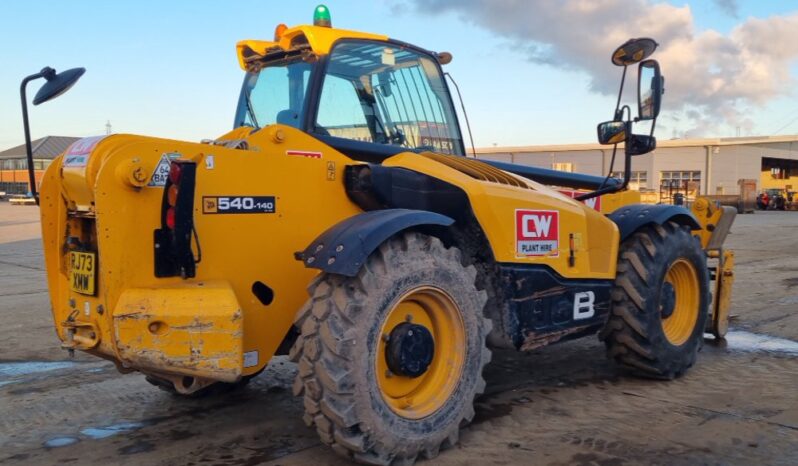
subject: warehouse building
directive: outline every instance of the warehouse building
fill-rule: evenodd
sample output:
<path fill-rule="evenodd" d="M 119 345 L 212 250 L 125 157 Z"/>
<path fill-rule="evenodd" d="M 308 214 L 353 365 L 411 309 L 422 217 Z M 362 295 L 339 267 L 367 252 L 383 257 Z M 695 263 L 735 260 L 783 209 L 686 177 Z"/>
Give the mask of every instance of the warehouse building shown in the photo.
<path fill-rule="evenodd" d="M 30 192 L 28 167 L 25 144 L 17 146 L 0 152 L 0 191 L 10 195 L 15 194 L 25 194 Z M 47 136 L 32 141 L 32 149 L 37 187 L 45 170 L 52 160 L 63 152 L 75 141 L 79 139 L 75 137 Z"/>
<path fill-rule="evenodd" d="M 745 137 L 710 139 L 692 139 L 658 140 L 656 151 L 633 158 L 631 187 L 666 198 L 675 190 L 686 190 L 688 195 L 740 195 L 739 180 L 754 180 L 757 192 L 769 189 L 791 192 L 798 191 L 798 136 L 772 136 L 768 137 Z M 610 171 L 613 147 L 594 144 L 482 148 L 476 150 L 478 158 L 597 175 L 605 175 Z M 613 176 L 621 177 L 624 169 L 623 150 L 620 146 L 615 162 L 612 166 Z"/>
<path fill-rule="evenodd" d="M 676 190 L 684 192 L 689 197 L 697 195 L 740 195 L 740 180 L 748 180 L 756 186 L 756 191 L 779 190 L 787 194 L 798 191 L 798 136 L 786 136 L 659 140 L 657 150 L 633 159 L 631 187 L 655 197 L 654 201 L 664 200 Z M 613 176 L 620 177 L 624 169 L 623 151 L 620 147 L 612 164 L 612 147 L 595 144 L 560 145 L 480 148 L 476 150 L 478 158 L 594 175 L 606 175 L 612 166 Z M 0 152 L 0 191 L 9 194 L 24 194 L 30 191 L 28 180 L 27 163 L 24 144 Z M 45 169 L 53 159 L 68 148 L 78 137 L 47 136 L 33 141 L 34 167 L 38 184 Z"/>

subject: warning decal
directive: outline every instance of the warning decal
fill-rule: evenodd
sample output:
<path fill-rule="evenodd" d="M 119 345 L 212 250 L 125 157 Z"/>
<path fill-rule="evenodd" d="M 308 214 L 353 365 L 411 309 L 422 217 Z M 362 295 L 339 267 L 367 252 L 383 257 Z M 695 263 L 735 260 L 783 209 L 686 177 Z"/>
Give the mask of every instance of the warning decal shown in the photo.
<path fill-rule="evenodd" d="M 82 167 L 86 166 L 88 158 L 95 147 L 106 135 L 83 138 L 74 142 L 67 151 L 64 156 L 63 165 L 65 167 Z"/>
<path fill-rule="evenodd" d="M 285 155 L 294 156 L 299 156 L 308 158 L 321 159 L 323 154 L 320 152 L 305 151 L 295 150 L 287 150 Z"/>
<path fill-rule="evenodd" d="M 549 210 L 527 210 L 519 209 L 515 211 L 516 237 L 516 251 L 518 256 L 549 256 L 556 257 L 559 253 L 559 211 Z"/>
<path fill-rule="evenodd" d="M 175 153 L 163 154 L 154 171 L 147 186 L 152 187 L 161 187 L 165 186 L 170 170 L 171 160 L 173 160 L 180 157 L 182 155 Z"/>

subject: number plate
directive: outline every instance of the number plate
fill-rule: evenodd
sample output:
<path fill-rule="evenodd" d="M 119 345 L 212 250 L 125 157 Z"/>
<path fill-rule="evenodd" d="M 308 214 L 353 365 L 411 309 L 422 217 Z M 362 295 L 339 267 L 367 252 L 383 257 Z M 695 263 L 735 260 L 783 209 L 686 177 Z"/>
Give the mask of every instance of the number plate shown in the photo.
<path fill-rule="evenodd" d="M 203 214 L 233 214 L 262 213 L 271 214 L 276 212 L 275 196 L 203 196 Z"/>
<path fill-rule="evenodd" d="M 92 252 L 85 252 L 71 251 L 69 254 L 69 274 L 68 276 L 71 290 L 81 294 L 90 295 L 95 295 L 96 259 L 96 254 Z"/>

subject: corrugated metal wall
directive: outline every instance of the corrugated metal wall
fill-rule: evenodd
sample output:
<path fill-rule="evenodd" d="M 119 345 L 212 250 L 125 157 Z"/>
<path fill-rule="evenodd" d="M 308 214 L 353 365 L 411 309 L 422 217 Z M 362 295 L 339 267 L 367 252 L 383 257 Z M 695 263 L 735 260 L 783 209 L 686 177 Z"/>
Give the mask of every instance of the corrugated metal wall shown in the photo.
<path fill-rule="evenodd" d="M 712 168 L 709 183 L 710 194 L 722 193 L 727 194 L 739 194 L 738 180 L 743 178 L 754 179 L 759 184 L 762 162 L 760 152 L 754 145 L 740 145 L 736 146 L 721 146 L 713 149 L 711 155 L 711 164 Z"/>
<path fill-rule="evenodd" d="M 633 158 L 632 171 L 647 171 L 648 189 L 659 190 L 662 171 L 701 171 L 700 191 L 704 194 L 715 194 L 722 190 L 724 194 L 739 194 L 738 179 L 755 179 L 759 183 L 763 157 L 768 157 L 798 160 L 798 142 L 770 143 L 764 142 L 755 144 L 726 145 L 711 147 L 709 165 L 707 159 L 707 148 L 703 146 L 691 147 L 662 147 L 649 154 Z M 482 154 L 478 152 L 478 158 L 496 160 L 546 168 L 553 168 L 555 163 L 571 163 L 574 172 L 598 175 L 607 174 L 613 149 L 597 150 L 580 150 L 549 152 L 536 152 L 531 148 L 527 151 Z M 613 171 L 620 171 L 624 169 L 623 152 L 619 149 Z"/>
<path fill-rule="evenodd" d="M 599 175 L 603 172 L 602 167 L 603 154 L 601 150 L 588 150 L 586 151 L 531 152 L 509 152 L 503 153 L 477 154 L 480 159 L 500 161 L 552 169 L 556 164 L 561 163 L 571 164 L 573 172 Z"/>

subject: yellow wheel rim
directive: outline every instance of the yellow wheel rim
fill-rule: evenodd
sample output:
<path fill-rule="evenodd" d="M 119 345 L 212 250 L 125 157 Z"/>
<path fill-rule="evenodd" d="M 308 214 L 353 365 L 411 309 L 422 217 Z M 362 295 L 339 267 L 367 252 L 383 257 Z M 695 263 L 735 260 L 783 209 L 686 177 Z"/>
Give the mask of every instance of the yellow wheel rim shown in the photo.
<path fill-rule="evenodd" d="M 684 259 L 679 259 L 671 265 L 664 280 L 672 286 L 675 294 L 673 312 L 666 318 L 662 318 L 662 324 L 665 336 L 672 345 L 679 346 L 685 343 L 693 333 L 698 317 L 700 302 L 700 288 L 696 269 L 691 263 Z"/>
<path fill-rule="evenodd" d="M 443 406 L 455 390 L 463 371 L 466 341 L 464 324 L 458 307 L 450 295 L 438 288 L 425 286 L 410 290 L 399 298 L 387 315 L 380 332 L 375 364 L 377 383 L 384 400 L 396 414 L 409 419 L 420 419 L 431 415 Z M 395 327 L 404 322 L 411 322 L 425 327 L 431 333 L 434 343 L 434 354 L 430 365 L 422 375 L 414 378 L 390 373 L 386 360 L 387 342 L 385 336 L 389 335 Z"/>

